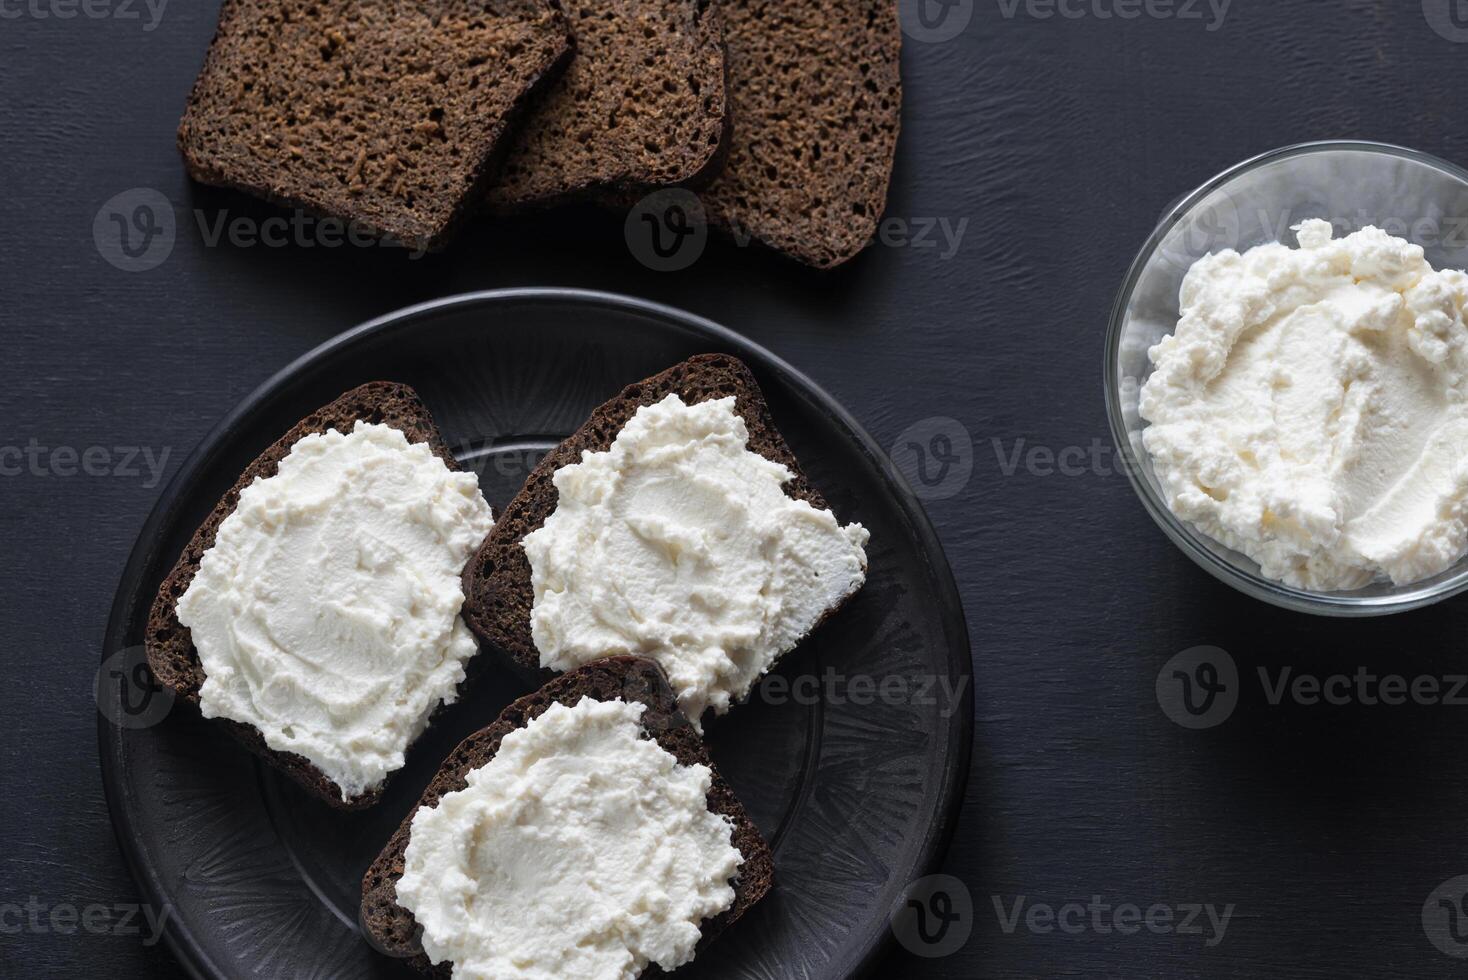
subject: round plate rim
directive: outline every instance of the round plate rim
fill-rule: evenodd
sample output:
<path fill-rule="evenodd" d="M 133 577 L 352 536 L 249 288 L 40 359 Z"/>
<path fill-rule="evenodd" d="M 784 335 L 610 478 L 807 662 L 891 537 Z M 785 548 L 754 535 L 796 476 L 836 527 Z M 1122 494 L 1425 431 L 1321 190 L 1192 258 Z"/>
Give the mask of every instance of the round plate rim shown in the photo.
<path fill-rule="evenodd" d="M 184 487 L 212 454 L 263 402 L 302 371 L 380 333 L 408 329 L 414 321 L 457 308 L 531 301 L 609 308 L 651 317 L 708 339 L 761 369 L 774 372 L 843 426 L 867 454 L 887 475 L 898 504 L 916 532 L 921 553 L 937 557 L 932 568 L 948 641 L 949 669 L 968 679 L 958 710 L 949 717 L 950 752 L 943 762 L 943 778 L 927 835 L 919 851 L 918 872 L 931 874 L 947 850 L 957 827 L 967 785 L 974 723 L 971 647 L 964 610 L 952 569 L 929 517 L 904 477 L 888 464 L 879 445 L 844 407 L 818 383 L 763 346 L 714 321 L 670 305 L 611 292 L 565 287 L 519 287 L 462 293 L 401 308 L 344 331 L 299 356 L 251 391 L 199 442 L 163 490 L 140 531 L 121 576 L 108 619 L 102 656 L 117 644 L 152 544 Z M 120 728 L 98 711 L 99 760 L 109 814 L 125 862 L 145 901 L 160 909 L 169 902 L 164 888 L 141 853 L 126 802 L 128 792 L 122 777 Z M 226 976 L 192 937 L 170 924 L 164 931 L 164 943 L 182 967 L 193 976 L 205 980 Z M 892 933 L 885 929 L 863 939 L 857 975 L 867 975 L 889 945 Z"/>

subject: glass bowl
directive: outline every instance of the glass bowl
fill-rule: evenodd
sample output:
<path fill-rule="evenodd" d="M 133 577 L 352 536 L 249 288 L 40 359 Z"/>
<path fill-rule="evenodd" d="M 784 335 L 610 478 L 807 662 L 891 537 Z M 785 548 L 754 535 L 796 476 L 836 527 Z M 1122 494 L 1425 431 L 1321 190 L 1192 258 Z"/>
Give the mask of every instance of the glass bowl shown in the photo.
<path fill-rule="evenodd" d="M 1109 420 L 1125 471 L 1150 515 L 1186 554 L 1212 575 L 1250 596 L 1292 610 L 1326 616 L 1378 616 L 1422 607 L 1468 589 L 1468 559 L 1438 575 L 1403 587 L 1380 582 L 1351 592 L 1324 593 L 1297 589 L 1262 576 L 1257 563 L 1205 536 L 1169 511 L 1141 439 L 1146 425 L 1138 410 L 1139 392 L 1152 370 L 1147 351 L 1175 328 L 1179 315 L 1179 290 L 1186 271 L 1202 256 L 1228 248 L 1240 251 L 1275 240 L 1295 245 L 1291 227 L 1308 218 L 1330 219 L 1338 237 L 1371 224 L 1421 245 L 1435 268 L 1468 269 L 1468 171 L 1416 150 L 1378 143 L 1335 141 L 1291 146 L 1250 159 L 1220 174 L 1169 208 L 1129 271 L 1114 308 L 1106 341 L 1105 386 Z"/>

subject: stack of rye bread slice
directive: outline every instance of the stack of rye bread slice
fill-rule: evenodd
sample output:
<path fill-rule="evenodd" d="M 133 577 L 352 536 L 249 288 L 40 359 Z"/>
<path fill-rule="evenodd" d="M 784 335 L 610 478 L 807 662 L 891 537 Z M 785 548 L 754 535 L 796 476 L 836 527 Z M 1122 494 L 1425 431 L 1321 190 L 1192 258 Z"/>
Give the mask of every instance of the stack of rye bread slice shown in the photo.
<path fill-rule="evenodd" d="M 581 199 L 623 206 L 658 188 L 681 186 L 698 194 L 711 225 L 823 269 L 841 265 L 871 243 L 884 210 L 901 119 L 900 30 L 896 0 L 371 0 L 224 0 L 220 24 L 180 126 L 179 143 L 193 178 L 336 218 L 417 249 L 437 249 L 473 213 L 527 210 Z"/>

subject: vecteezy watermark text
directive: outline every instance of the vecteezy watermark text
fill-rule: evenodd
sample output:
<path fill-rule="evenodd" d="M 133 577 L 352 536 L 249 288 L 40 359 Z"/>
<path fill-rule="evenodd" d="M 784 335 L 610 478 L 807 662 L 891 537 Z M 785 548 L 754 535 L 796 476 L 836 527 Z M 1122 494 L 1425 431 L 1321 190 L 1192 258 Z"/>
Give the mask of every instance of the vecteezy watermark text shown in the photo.
<path fill-rule="evenodd" d="M 1045 20 L 1058 18 L 1069 20 L 1093 19 L 1102 21 L 1147 19 L 1203 22 L 1208 33 L 1216 32 L 1224 26 L 1233 0 L 996 0 L 1002 16 L 1009 21 L 1022 14 L 1032 19 Z"/>
<path fill-rule="evenodd" d="M 624 222 L 624 236 L 630 253 L 643 266 L 656 272 L 677 272 L 693 266 L 706 250 L 709 238 L 709 221 L 707 211 L 697 193 L 681 188 L 657 190 L 643 198 L 630 208 Z M 875 228 L 875 243 L 882 247 L 897 249 L 931 250 L 939 261 L 951 260 L 959 252 L 969 224 L 968 217 L 911 217 L 889 216 L 878 221 Z M 754 231 L 737 223 L 725 230 L 736 248 L 748 248 L 755 240 Z M 815 213 L 815 219 L 835 224 L 850 217 L 832 209 Z"/>
<path fill-rule="evenodd" d="M 331 217 L 319 217 L 301 209 L 262 218 L 232 214 L 228 208 L 213 213 L 196 208 L 189 213 L 205 248 L 217 248 L 226 244 L 238 249 L 295 247 L 300 249 L 393 248 L 405 250 L 410 260 L 422 258 L 427 252 L 378 235 L 359 223 Z M 132 188 L 107 200 L 93 218 L 93 237 L 96 250 L 111 266 L 128 273 L 146 272 L 161 266 L 173 253 L 179 233 L 180 216 L 169 199 L 153 188 Z"/>
<path fill-rule="evenodd" d="M 1468 674 L 1421 675 L 1379 674 L 1362 665 L 1354 670 L 1321 674 L 1298 670 L 1292 665 L 1259 665 L 1254 674 L 1265 704 L 1274 709 L 1286 704 L 1307 708 L 1362 706 L 1468 707 Z M 1229 719 L 1249 685 L 1244 684 L 1233 657 L 1220 647 L 1194 647 L 1169 659 L 1156 676 L 1156 697 L 1165 714 L 1180 726 L 1192 729 L 1214 728 Z"/>
<path fill-rule="evenodd" d="M 1287 235 L 1304 221 L 1312 218 L 1326 221 L 1333 226 L 1334 238 L 1342 238 L 1371 227 L 1422 246 L 1458 249 L 1468 247 L 1468 216 L 1447 215 L 1437 216 L 1402 216 L 1374 213 L 1359 208 L 1353 213 L 1330 214 L 1326 207 L 1306 205 L 1276 213 L 1265 210 L 1257 210 L 1254 216 L 1258 225 L 1271 235 L 1273 241 L 1287 241 Z M 1220 243 L 1228 247 L 1237 247 L 1237 241 Z M 1226 232 L 1228 222 L 1224 221 L 1219 227 Z"/>
<path fill-rule="evenodd" d="M 1318 705 L 1341 706 L 1356 705 L 1393 707 L 1406 705 L 1468 707 L 1468 675 L 1420 675 L 1412 677 L 1396 674 L 1378 675 L 1361 666 L 1353 674 L 1337 673 L 1324 676 L 1305 672 L 1296 673 L 1292 666 L 1284 666 L 1273 669 L 1261 666 L 1256 671 L 1267 702 L 1274 707 L 1286 701 L 1309 708 Z"/>
<path fill-rule="evenodd" d="M 262 219 L 242 215 L 231 218 L 229 209 L 223 209 L 212 217 L 202 210 L 195 210 L 194 216 L 204 245 L 209 248 L 218 247 L 223 240 L 237 248 L 284 248 L 290 246 L 306 249 L 317 248 L 333 249 L 348 246 L 358 248 L 384 247 L 406 249 L 410 260 L 417 260 L 427 253 L 423 250 L 411 248 L 391 239 L 376 235 L 358 223 L 330 217 L 318 217 L 298 209 L 288 216 L 277 215 Z"/>
<path fill-rule="evenodd" d="M 1125 473 L 1134 464 L 1109 441 L 1094 436 L 1087 444 L 1049 445 L 1022 437 L 1011 439 L 992 437 L 977 446 L 969 428 L 950 417 L 932 417 L 908 426 L 893 443 L 888 454 L 893 468 L 906 480 L 920 498 L 931 500 L 952 498 L 968 486 L 975 469 L 990 460 L 1000 476 L 1011 478 L 1021 474 L 1038 478 L 1059 477 L 1072 479 L 1086 477 L 1108 478 Z"/>
<path fill-rule="evenodd" d="M 969 223 L 968 217 L 953 219 L 947 217 L 886 217 L 878 225 L 877 240 L 881 245 L 891 248 L 938 249 L 937 259 L 945 261 L 957 256 Z"/>
<path fill-rule="evenodd" d="M 1059 447 L 1030 443 L 1025 437 L 1007 442 L 998 438 L 991 438 L 990 443 L 999 471 L 1006 477 L 1014 476 L 1021 471 L 1031 476 L 1046 477 L 1058 475 L 1069 478 L 1088 476 L 1109 477 L 1126 471 L 1127 463 L 1110 442 L 1094 437 L 1087 446 L 1077 444 Z"/>
<path fill-rule="evenodd" d="M 481 452 L 461 461 L 463 466 L 482 478 L 493 475 L 506 478 L 525 478 L 555 447 L 513 447 L 508 449 L 498 449 L 488 452 Z"/>
<path fill-rule="evenodd" d="M 1085 934 L 1133 936 L 1145 932 L 1155 935 L 1174 935 L 1186 937 L 1203 937 L 1206 947 L 1215 947 L 1223 941 L 1236 907 L 1230 903 L 1220 908 L 1211 903 L 1155 903 L 1144 908 L 1138 904 L 1123 902 L 1114 905 L 1104 901 L 1102 895 L 1093 895 L 1088 902 L 1068 901 L 1058 905 L 1042 902 L 1032 902 L 1023 894 L 1012 899 L 992 894 L 991 899 L 1001 931 L 1010 936 L 1022 926 L 1030 933 L 1040 935 L 1058 933 L 1072 936 Z"/>
<path fill-rule="evenodd" d="M 789 675 L 774 673 L 765 675 L 751 692 L 750 700 L 777 707 L 791 704 L 807 707 L 822 704 L 838 708 L 849 705 L 860 709 L 873 706 L 936 708 L 940 718 L 947 719 L 964 709 L 971 678 L 932 673 L 886 674 L 843 673 L 828 667 L 824 672 Z M 151 675 L 144 646 L 132 646 L 110 655 L 101 665 L 94 681 L 94 698 L 105 718 L 124 728 L 141 730 L 167 720 L 177 697 L 172 690 L 159 684 Z M 316 693 L 302 686 L 296 677 L 279 675 L 252 692 L 256 702 L 286 716 L 294 705 L 316 701 Z"/>
<path fill-rule="evenodd" d="M 0 446 L 0 479 L 27 476 L 44 478 L 91 477 L 142 478 L 144 488 L 151 489 L 159 486 L 171 452 L 170 446 L 156 451 L 154 447 L 93 445 L 80 448 L 73 446 L 49 446 L 32 437 L 23 445 Z"/>
<path fill-rule="evenodd" d="M 877 676 L 862 673 L 845 674 L 828 667 L 822 674 L 804 674 L 791 677 L 775 673 L 764 675 L 753 696 L 765 704 L 777 706 L 789 703 L 806 706 L 822 703 L 837 707 L 849 704 L 858 707 L 877 705 L 898 706 L 938 707 L 941 718 L 951 717 L 959 708 L 970 679 L 963 676 L 955 680 L 948 675 L 926 674 L 914 675 L 892 674 Z"/>
<path fill-rule="evenodd" d="M 1243 208 L 1221 190 L 1193 210 L 1174 228 L 1159 250 L 1160 258 L 1184 274 L 1202 257 L 1230 249 L 1240 251 L 1269 242 L 1291 243 L 1294 230 L 1308 219 L 1324 220 L 1332 226 L 1334 238 L 1339 239 L 1372 227 L 1425 248 L 1455 251 L 1468 248 L 1468 215 L 1389 214 L 1357 207 L 1353 212 L 1317 201 L 1305 201 L 1281 210 Z"/>
<path fill-rule="evenodd" d="M 150 947 L 157 944 L 173 911 L 171 905 L 158 909 L 152 906 L 127 903 L 47 903 L 33 895 L 22 902 L 0 902 L 0 935 L 35 935 L 56 934 L 69 936 L 80 934 L 142 937 L 143 945 Z"/>
<path fill-rule="evenodd" d="M 159 26 L 170 0 L 0 0 L 0 20 L 18 20 L 22 19 L 70 21 L 79 17 L 92 21 L 108 20 L 139 23 L 143 31 L 152 32 Z"/>

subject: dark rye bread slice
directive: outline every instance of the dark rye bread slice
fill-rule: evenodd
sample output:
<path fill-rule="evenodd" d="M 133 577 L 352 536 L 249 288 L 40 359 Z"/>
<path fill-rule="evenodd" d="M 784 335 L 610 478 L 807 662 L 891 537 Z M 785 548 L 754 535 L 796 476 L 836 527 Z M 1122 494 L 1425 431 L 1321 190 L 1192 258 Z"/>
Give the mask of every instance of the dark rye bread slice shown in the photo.
<path fill-rule="evenodd" d="M 901 31 L 896 0 L 722 0 L 735 127 L 726 168 L 699 194 L 711 224 L 744 240 L 752 238 L 816 268 L 831 269 L 851 259 L 872 243 L 885 208 L 899 133 L 902 96 L 900 69 Z"/>
<path fill-rule="evenodd" d="M 704 183 L 721 165 L 729 144 L 730 119 L 722 25 L 718 6 L 708 0 L 559 0 L 574 37 L 576 54 L 562 75 L 533 98 L 524 124 L 513 137 L 506 161 L 490 187 L 485 203 L 493 210 L 503 211 L 576 199 L 601 190 L 630 192 L 654 186 Z"/>
<path fill-rule="evenodd" d="M 179 129 L 178 141 L 191 176 L 204 183 L 230 187 L 343 220 L 418 249 L 442 245 L 489 179 L 512 122 L 529 94 L 568 61 L 572 45 L 565 21 L 551 0 L 225 0 L 219 26 Z"/>
<path fill-rule="evenodd" d="M 493 760 L 505 735 L 528 724 L 555 703 L 574 707 L 583 697 L 644 703 L 647 707 L 642 718 L 644 733 L 685 766 L 703 764 L 712 770 L 712 784 L 707 797 L 709 810 L 727 817 L 733 826 L 732 842 L 744 858 L 734 884 L 735 902 L 728 910 L 702 924 L 698 954 L 770 891 L 774 877 L 773 855 L 759 831 L 710 758 L 702 740 L 679 709 L 663 671 L 651 660 L 632 657 L 616 657 L 597 661 L 561 675 L 537 691 L 510 704 L 493 724 L 468 737 L 449 755 L 414 807 L 363 877 L 360 922 L 370 944 L 387 955 L 408 960 L 423 973 L 446 980 L 452 976 L 450 964 L 433 965 L 421 947 L 421 930 L 410 911 L 397 904 L 396 884 L 401 877 L 413 819 L 421 807 L 435 807 L 446 794 L 466 788 L 468 774 Z M 642 973 L 643 978 L 663 976 L 663 971 L 654 964 Z"/>
<path fill-rule="evenodd" d="M 464 572 L 465 620 L 474 632 L 511 656 L 518 665 L 539 672 L 541 662 L 532 635 L 530 618 L 534 600 L 530 564 L 521 541 L 542 526 L 555 509 L 559 498 L 552 476 L 560 467 L 580 461 L 583 451 L 606 451 L 637 410 L 677 393 L 687 405 L 734 395 L 736 412 L 743 418 L 749 433 L 748 449 L 787 467 L 795 476 L 784 488 L 789 497 L 806 501 L 818 509 L 828 509 L 824 498 L 809 484 L 792 452 L 772 421 L 764 396 L 748 367 L 736 357 L 722 354 L 700 354 L 655 376 L 632 385 L 594 411 L 587 422 L 541 461 L 506 509 Z"/>
<path fill-rule="evenodd" d="M 150 668 L 157 682 L 197 707 L 206 675 L 188 630 L 177 619 L 176 604 L 193 580 L 205 552 L 213 546 L 220 525 L 235 509 L 241 492 L 257 479 L 275 475 L 282 460 L 302 437 L 334 428 L 348 434 L 358 420 L 389 425 L 403 432 L 411 443 L 425 443 L 452 471 L 461 469 L 443 440 L 432 416 L 411 386 L 379 381 L 357 387 L 297 423 L 289 432 L 259 455 L 218 503 L 187 544 L 169 575 L 165 578 L 152 605 L 146 629 L 145 650 Z M 380 800 L 380 789 L 343 802 L 341 788 L 304 757 L 270 748 L 255 727 L 219 717 L 213 721 L 266 761 L 338 809 L 362 809 Z"/>

